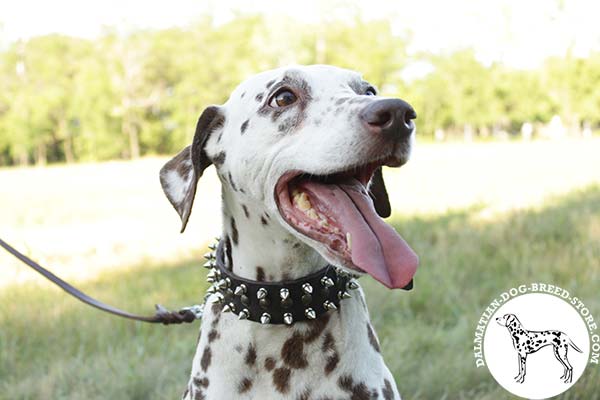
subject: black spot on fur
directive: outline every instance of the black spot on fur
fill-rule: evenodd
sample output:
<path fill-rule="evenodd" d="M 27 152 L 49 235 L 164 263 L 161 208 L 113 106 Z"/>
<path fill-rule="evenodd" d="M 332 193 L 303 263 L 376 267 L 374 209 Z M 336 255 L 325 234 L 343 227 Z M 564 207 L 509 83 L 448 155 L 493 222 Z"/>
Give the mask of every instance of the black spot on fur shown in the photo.
<path fill-rule="evenodd" d="M 225 236 L 225 243 L 226 263 L 227 263 L 226 267 L 229 271 L 233 271 L 232 249 L 231 242 L 229 236 Z"/>
<path fill-rule="evenodd" d="M 256 349 L 251 343 L 248 347 L 245 357 L 244 362 L 249 366 L 254 366 L 256 362 L 257 356 Z"/>
<path fill-rule="evenodd" d="M 297 121 L 293 118 L 288 118 L 278 125 L 278 130 L 280 133 L 284 133 L 289 131 L 294 125 L 294 123 Z"/>
<path fill-rule="evenodd" d="M 249 120 L 247 120 L 243 122 L 240 129 L 241 131 L 242 136 L 245 132 L 248 126 L 249 122 Z"/>
<path fill-rule="evenodd" d="M 203 387 L 205 388 L 209 386 L 209 381 L 207 377 L 205 377 L 201 379 L 198 377 L 194 377 L 193 380 L 194 385 L 198 387 Z"/>
<path fill-rule="evenodd" d="M 305 388 L 300 394 L 297 398 L 297 400 L 310 400 L 311 389 L 309 388 Z"/>
<path fill-rule="evenodd" d="M 265 280 L 266 275 L 265 274 L 264 268 L 260 267 L 262 266 L 257 266 L 256 269 L 257 274 L 256 279 L 256 280 L 260 282 L 264 282 Z"/>
<path fill-rule="evenodd" d="M 265 226 L 269 225 L 268 224 L 268 220 L 264 217 L 266 216 L 261 216 L 261 224 Z"/>
<path fill-rule="evenodd" d="M 269 357 L 267 358 L 266 358 L 264 363 L 266 371 L 271 371 L 275 368 L 276 364 L 276 362 L 273 358 Z"/>
<path fill-rule="evenodd" d="M 380 346 L 374 332 L 372 327 L 368 321 L 367 323 L 367 329 L 369 341 L 371 345 L 376 351 L 380 353 L 381 352 L 380 347 Z"/>
<path fill-rule="evenodd" d="M 228 172 L 228 176 L 229 182 L 232 188 L 236 193 L 238 190 L 235 184 L 232 176 L 230 172 Z"/>
<path fill-rule="evenodd" d="M 394 395 L 392 386 L 388 379 L 384 379 L 384 386 L 382 389 L 382 393 L 384 397 L 385 400 L 394 400 Z"/>
<path fill-rule="evenodd" d="M 204 350 L 200 361 L 201 367 L 204 372 L 206 372 L 211 363 L 212 358 L 212 354 L 211 350 L 209 346 L 207 346 Z"/>
<path fill-rule="evenodd" d="M 361 382 L 362 383 L 355 384 L 353 378 L 348 375 L 342 375 L 338 380 L 338 386 L 343 390 L 351 394 L 351 400 L 371 400 L 373 397 L 371 393 L 365 384 Z"/>
<path fill-rule="evenodd" d="M 248 392 L 251 388 L 253 383 L 252 380 L 246 377 L 239 383 L 238 387 L 238 391 L 239 393 L 243 393 Z"/>
<path fill-rule="evenodd" d="M 337 366 L 340 360 L 335 343 L 335 340 L 333 336 L 330 332 L 326 332 L 322 347 L 322 352 L 327 355 L 326 364 L 324 369 L 325 375 L 329 375 Z"/>
<path fill-rule="evenodd" d="M 281 356 L 284 363 L 288 366 L 295 369 L 303 369 L 308 366 L 308 362 L 305 355 L 304 350 L 304 338 L 302 334 L 296 332 L 288 339 L 284 343 L 281 350 Z"/>
<path fill-rule="evenodd" d="M 220 334 L 214 329 L 213 329 L 209 332 L 208 337 L 209 343 L 213 343 L 212 342 L 220 337 Z"/>
<path fill-rule="evenodd" d="M 264 96 L 262 93 L 260 93 L 256 95 L 255 99 L 257 102 L 261 102 Z"/>
<path fill-rule="evenodd" d="M 245 98 L 244 97 L 246 93 L 247 92 L 243 92 L 241 95 L 241 98 Z"/>
<path fill-rule="evenodd" d="M 239 234 L 237 229 L 235 220 L 232 216 L 231 218 L 231 222 L 230 220 L 232 232 L 231 240 L 232 239 L 234 245 L 238 245 Z"/>
<path fill-rule="evenodd" d="M 250 217 L 249 211 L 246 205 L 242 204 L 242 208 L 245 216 L 249 219 Z"/>
<path fill-rule="evenodd" d="M 281 393 L 287 393 L 289 390 L 289 383 L 291 372 L 291 370 L 287 368 L 278 368 L 273 371 L 273 382 L 277 390 Z"/>
<path fill-rule="evenodd" d="M 212 159 L 213 163 L 216 167 L 220 167 L 224 162 L 226 158 L 226 153 L 224 152 L 220 152 Z"/>
<path fill-rule="evenodd" d="M 268 83 L 267 81 L 266 88 L 268 89 L 274 84 L 276 80 L 274 78 L 272 81 L 271 79 Z"/>

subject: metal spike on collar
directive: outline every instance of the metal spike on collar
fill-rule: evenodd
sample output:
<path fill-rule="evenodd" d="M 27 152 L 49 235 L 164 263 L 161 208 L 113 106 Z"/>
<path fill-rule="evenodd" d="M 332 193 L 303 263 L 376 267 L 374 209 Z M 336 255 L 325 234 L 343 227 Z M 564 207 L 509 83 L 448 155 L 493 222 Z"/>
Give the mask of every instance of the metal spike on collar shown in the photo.
<path fill-rule="evenodd" d="M 271 317 L 269 313 L 263 313 L 260 318 L 260 323 L 264 325 L 265 324 L 269 324 L 271 319 Z"/>
<path fill-rule="evenodd" d="M 219 236 L 215 236 L 215 238 L 214 238 L 218 244 L 219 241 L 220 243 L 221 237 Z"/>
<path fill-rule="evenodd" d="M 327 310 L 337 310 L 337 306 L 332 302 L 328 300 L 326 300 L 323 304 L 324 309 Z"/>
<path fill-rule="evenodd" d="M 222 290 L 227 288 L 229 285 L 225 278 L 220 280 L 216 284 L 218 288 Z"/>
<path fill-rule="evenodd" d="M 340 300 L 344 299 L 348 299 L 352 297 L 347 291 L 342 291 L 338 292 L 338 297 Z"/>
<path fill-rule="evenodd" d="M 206 262 L 203 265 L 204 268 L 211 269 L 215 267 L 216 267 L 216 262 L 215 264 L 214 260 L 210 260 Z"/>
<path fill-rule="evenodd" d="M 302 286 L 302 290 L 307 294 L 312 294 L 313 292 L 313 286 L 308 283 L 304 283 Z"/>
<path fill-rule="evenodd" d="M 212 252 L 208 252 L 204 254 L 204 258 L 207 260 L 211 260 L 215 259 L 216 256 L 214 252 L 210 251 Z"/>
<path fill-rule="evenodd" d="M 285 313 L 283 316 L 284 323 L 287 325 L 291 325 L 293 322 L 293 317 L 291 313 Z"/>
<path fill-rule="evenodd" d="M 350 279 L 347 283 L 347 288 L 350 290 L 355 290 L 359 288 L 359 286 L 358 282 L 354 279 Z"/>
<path fill-rule="evenodd" d="M 305 316 L 310 320 L 314 320 L 316 317 L 316 312 L 311 308 L 307 308 L 305 311 Z"/>
<path fill-rule="evenodd" d="M 324 276 L 320 281 L 323 286 L 327 288 L 328 288 L 334 285 L 334 283 L 332 279 L 326 276 Z"/>
<path fill-rule="evenodd" d="M 349 275 L 348 273 L 340 269 L 336 269 L 336 274 L 340 277 L 348 277 Z"/>
<path fill-rule="evenodd" d="M 281 289 L 280 290 L 280 297 L 283 301 L 284 300 L 288 299 L 290 294 L 288 289 L 287 288 L 283 288 Z"/>
<path fill-rule="evenodd" d="M 235 288 L 234 293 L 236 296 L 240 296 L 246 293 L 247 289 L 246 285 L 242 283 Z"/>
<path fill-rule="evenodd" d="M 213 294 L 217 292 L 217 288 L 216 287 L 211 285 L 207 290 L 208 295 L 209 294 Z"/>
<path fill-rule="evenodd" d="M 260 288 L 257 292 L 257 297 L 259 300 L 262 299 L 266 298 L 266 297 L 268 293 L 266 289 L 264 288 Z"/>
<path fill-rule="evenodd" d="M 249 315 L 249 313 L 248 309 L 243 309 L 238 315 L 238 319 L 241 320 L 243 320 L 248 319 Z"/>
<path fill-rule="evenodd" d="M 212 302 L 214 304 L 219 304 L 223 302 L 224 300 L 224 295 L 221 293 L 216 291 L 215 296 Z"/>
<path fill-rule="evenodd" d="M 235 307 L 234 303 L 229 303 L 224 306 L 222 310 L 224 312 L 235 312 Z"/>
<path fill-rule="evenodd" d="M 211 250 L 215 250 L 217 249 L 217 245 L 215 244 L 211 244 L 207 247 Z"/>
<path fill-rule="evenodd" d="M 208 272 L 207 277 L 207 281 L 211 283 L 215 282 L 219 277 L 220 274 L 217 270 L 213 269 L 212 269 Z"/>

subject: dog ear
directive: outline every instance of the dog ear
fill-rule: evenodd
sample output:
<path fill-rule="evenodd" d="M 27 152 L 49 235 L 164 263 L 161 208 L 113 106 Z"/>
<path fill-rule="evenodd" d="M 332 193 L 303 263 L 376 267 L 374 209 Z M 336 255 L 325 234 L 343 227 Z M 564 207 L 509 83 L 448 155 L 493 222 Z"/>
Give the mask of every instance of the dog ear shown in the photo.
<path fill-rule="evenodd" d="M 383 218 L 388 218 L 391 214 L 391 208 L 389 200 L 382 173 L 382 166 L 376 169 L 372 178 L 369 193 L 374 202 L 375 209 L 379 215 Z"/>
<path fill-rule="evenodd" d="M 191 211 L 196 191 L 197 184 L 205 169 L 212 164 L 205 151 L 205 145 L 212 132 L 223 127 L 225 119 L 219 107 L 211 106 L 205 109 L 198 120 L 192 144 L 184 149 L 161 168 L 159 176 L 164 193 L 181 218 L 182 222 L 181 233 L 185 230 Z"/>

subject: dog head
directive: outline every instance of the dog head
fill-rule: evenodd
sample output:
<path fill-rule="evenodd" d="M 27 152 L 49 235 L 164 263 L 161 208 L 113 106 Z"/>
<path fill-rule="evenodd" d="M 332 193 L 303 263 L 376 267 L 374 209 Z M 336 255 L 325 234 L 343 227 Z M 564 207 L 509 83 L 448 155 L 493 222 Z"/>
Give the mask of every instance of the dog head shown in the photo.
<path fill-rule="evenodd" d="M 505 314 L 504 316 L 496 318 L 496 321 L 499 325 L 507 327 L 516 327 L 519 323 L 518 319 L 517 319 L 516 315 L 512 314 Z"/>
<path fill-rule="evenodd" d="M 404 100 L 379 97 L 375 88 L 355 72 L 330 66 L 316 65 L 282 68 L 255 75 L 238 86 L 224 105 L 208 107 L 199 118 L 193 143 L 163 167 L 160 176 L 164 191 L 182 219 L 184 229 L 191 211 L 198 179 L 209 165 L 214 165 L 222 183 L 224 196 L 259 204 L 293 235 L 316 250 L 329 262 L 357 273 L 367 272 L 388 287 L 402 287 L 408 284 L 416 270 L 418 258 L 399 235 L 380 218 L 390 216 L 391 210 L 381 170 L 382 166 L 399 167 L 408 160 L 414 138 L 416 113 Z"/>

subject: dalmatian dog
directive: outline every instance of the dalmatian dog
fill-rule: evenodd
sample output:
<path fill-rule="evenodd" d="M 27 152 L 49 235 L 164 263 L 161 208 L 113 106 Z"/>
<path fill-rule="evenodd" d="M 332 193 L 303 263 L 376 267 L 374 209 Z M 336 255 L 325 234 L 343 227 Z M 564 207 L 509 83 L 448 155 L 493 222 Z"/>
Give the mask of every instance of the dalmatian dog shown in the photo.
<path fill-rule="evenodd" d="M 165 194 L 181 217 L 184 229 L 190 215 L 198 181 L 205 169 L 214 164 L 222 186 L 223 240 L 225 244 L 228 268 L 237 276 L 257 282 L 273 282 L 300 279 L 330 264 L 355 275 L 369 274 L 388 288 L 401 288 L 410 284 L 418 264 L 417 256 L 397 232 L 381 219 L 390 215 L 390 206 L 381 171 L 383 166 L 398 167 L 407 162 L 414 139 L 416 113 L 404 100 L 378 97 L 376 89 L 355 72 L 327 65 L 282 67 L 255 75 L 239 85 L 223 105 L 207 107 L 200 117 L 192 143 L 162 168 L 160 176 Z M 377 337 L 371 323 L 361 287 L 337 308 L 312 321 L 303 321 L 288 325 L 268 325 L 240 319 L 234 313 L 224 313 L 222 304 L 207 302 L 189 382 L 183 399 L 302 399 L 306 400 L 351 399 L 400 399 L 394 378 L 385 364 Z"/>
<path fill-rule="evenodd" d="M 512 339 L 514 348 L 518 351 L 519 373 L 514 379 L 519 383 L 523 383 L 526 375 L 526 365 L 527 355 L 534 353 L 546 346 L 552 346 L 555 357 L 560 362 L 564 369 L 561 379 L 566 383 L 572 382 L 573 369 L 567 357 L 569 345 L 578 352 L 583 353 L 565 333 L 557 330 L 535 331 L 525 330 L 515 314 L 505 314 L 504 316 L 496 318 L 498 324 L 507 328 Z"/>

